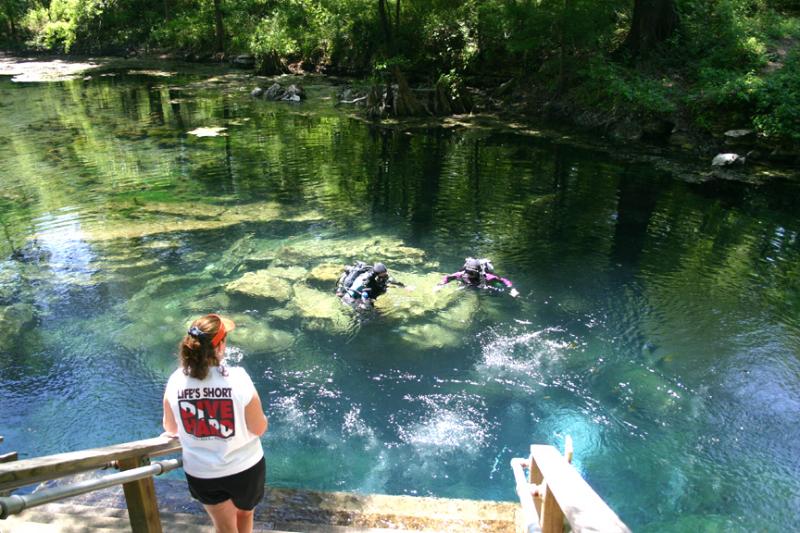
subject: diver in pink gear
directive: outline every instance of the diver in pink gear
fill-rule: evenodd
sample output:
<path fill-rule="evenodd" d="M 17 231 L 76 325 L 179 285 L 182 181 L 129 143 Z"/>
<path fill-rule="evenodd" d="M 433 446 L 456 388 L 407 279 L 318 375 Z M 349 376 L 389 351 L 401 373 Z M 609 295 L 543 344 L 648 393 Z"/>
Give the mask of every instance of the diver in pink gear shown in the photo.
<path fill-rule="evenodd" d="M 486 259 L 481 260 L 469 257 L 460 271 L 444 276 L 438 285 L 437 289 L 453 280 L 457 280 L 464 286 L 499 290 L 502 288 L 510 288 L 509 295 L 516 298 L 520 293 L 512 286 L 512 282 L 505 278 L 495 275 L 490 261 Z"/>

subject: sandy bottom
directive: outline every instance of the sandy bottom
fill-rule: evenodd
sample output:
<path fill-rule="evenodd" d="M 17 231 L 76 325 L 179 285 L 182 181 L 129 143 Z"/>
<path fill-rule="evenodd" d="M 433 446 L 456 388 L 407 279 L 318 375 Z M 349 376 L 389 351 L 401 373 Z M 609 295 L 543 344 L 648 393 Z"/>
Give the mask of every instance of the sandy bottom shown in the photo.
<path fill-rule="evenodd" d="M 12 81 L 19 82 L 29 82 L 58 81 L 82 77 L 86 71 L 103 65 L 104 61 L 99 59 L 79 60 L 54 59 L 31 57 L 17 57 L 0 54 L 0 76 L 12 76 Z"/>

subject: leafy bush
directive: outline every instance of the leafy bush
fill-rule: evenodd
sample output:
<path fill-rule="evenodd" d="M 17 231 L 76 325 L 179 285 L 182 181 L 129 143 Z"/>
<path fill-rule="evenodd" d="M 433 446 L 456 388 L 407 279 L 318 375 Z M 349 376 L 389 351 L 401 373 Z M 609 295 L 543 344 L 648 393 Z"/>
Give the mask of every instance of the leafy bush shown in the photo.
<path fill-rule="evenodd" d="M 766 79 L 757 94 L 753 124 L 763 136 L 779 140 L 787 139 L 800 144 L 800 52 L 795 50 L 786 59 L 784 66 Z"/>
<path fill-rule="evenodd" d="M 152 43 L 157 46 L 177 50 L 196 52 L 210 51 L 214 49 L 214 35 L 213 14 L 203 9 L 190 10 L 179 13 L 169 20 L 157 26 L 153 31 L 150 37 Z"/>
<path fill-rule="evenodd" d="M 48 6 L 36 4 L 31 5 L 22 21 L 22 26 L 30 36 L 29 45 L 36 48 L 62 52 L 82 52 L 115 51 L 128 45 L 140 42 L 147 36 L 152 19 L 153 11 L 139 4 L 134 0 L 52 0 Z"/>
<path fill-rule="evenodd" d="M 664 118 L 677 111 L 674 92 L 671 82 L 646 76 L 635 70 L 626 69 L 617 64 L 601 58 L 596 57 L 587 61 L 580 72 L 580 76 L 570 92 L 570 97 L 582 107 L 603 112 L 611 117 L 616 117 L 622 115 L 635 116 L 641 119 Z"/>

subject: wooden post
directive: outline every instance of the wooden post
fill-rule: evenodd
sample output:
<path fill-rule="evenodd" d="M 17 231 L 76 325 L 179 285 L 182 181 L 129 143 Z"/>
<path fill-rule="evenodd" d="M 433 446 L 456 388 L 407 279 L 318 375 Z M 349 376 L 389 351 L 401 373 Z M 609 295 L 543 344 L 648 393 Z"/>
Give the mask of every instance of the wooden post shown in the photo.
<path fill-rule="evenodd" d="M 162 529 L 160 519 L 153 478 L 149 477 L 129 483 L 123 485 L 132 533 L 162 533 Z M 126 470 L 149 464 L 149 457 L 144 456 L 122 459 L 118 461 L 120 470 Z"/>
<path fill-rule="evenodd" d="M 544 477 L 539 467 L 534 459 L 532 451 L 533 451 L 533 447 L 531 445 L 531 454 L 528 461 L 529 467 L 528 483 L 542 486 L 540 485 L 543 483 Z M 539 517 L 541 518 L 542 514 L 542 494 L 538 492 L 534 492 L 533 497 L 534 506 Z"/>
<path fill-rule="evenodd" d="M 574 451 L 573 446 L 573 442 L 570 435 L 565 436 L 565 446 L 564 457 L 566 458 L 567 462 L 571 464 L 573 459 Z"/>
<path fill-rule="evenodd" d="M 542 500 L 540 516 L 540 522 L 542 533 L 563 533 L 564 515 L 549 486 L 547 486 Z"/>
<path fill-rule="evenodd" d="M 568 521 L 572 531 L 601 531 L 605 533 L 631 533 L 629 529 L 580 475 L 578 471 L 568 463 L 565 457 L 554 446 L 534 445 L 530 447 L 532 458 L 546 480 L 546 484 L 541 516 L 542 532 L 562 531 L 564 519 Z"/>

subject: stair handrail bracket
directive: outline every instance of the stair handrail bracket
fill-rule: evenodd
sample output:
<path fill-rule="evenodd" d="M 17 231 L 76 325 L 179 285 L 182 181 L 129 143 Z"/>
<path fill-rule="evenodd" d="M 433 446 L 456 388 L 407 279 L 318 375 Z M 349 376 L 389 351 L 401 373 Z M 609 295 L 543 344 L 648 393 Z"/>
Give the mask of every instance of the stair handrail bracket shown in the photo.
<path fill-rule="evenodd" d="M 6 491 L 87 471 L 116 466 L 121 471 L 92 479 L 78 481 L 28 494 L 0 497 L 0 520 L 28 508 L 117 485 L 123 485 L 132 531 L 136 533 L 161 533 L 161 526 L 153 481 L 153 476 L 181 467 L 183 462 L 179 457 L 150 463 L 151 458 L 181 452 L 178 440 L 161 437 L 156 437 L 117 445 L 18 461 L 0 465 L 0 491 Z"/>
<path fill-rule="evenodd" d="M 563 456 L 555 447 L 547 445 L 531 445 L 529 458 L 515 458 L 510 461 L 522 510 L 518 531 L 526 533 L 563 533 L 565 519 L 569 524 L 572 532 L 632 533 L 631 531 L 570 463 L 571 455 L 571 443 L 569 443 L 567 457 Z"/>

